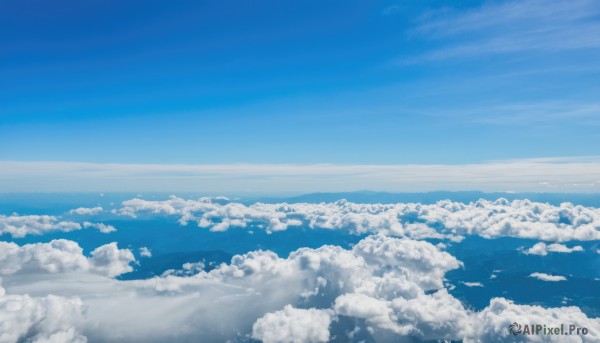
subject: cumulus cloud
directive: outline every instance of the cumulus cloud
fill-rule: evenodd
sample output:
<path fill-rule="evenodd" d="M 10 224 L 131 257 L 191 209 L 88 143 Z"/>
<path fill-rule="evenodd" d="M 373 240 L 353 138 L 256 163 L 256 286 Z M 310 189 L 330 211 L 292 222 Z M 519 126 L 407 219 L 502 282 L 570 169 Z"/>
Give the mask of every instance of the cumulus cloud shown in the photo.
<path fill-rule="evenodd" d="M 90 227 L 95 228 L 104 233 L 115 231 L 114 227 L 100 223 L 83 222 L 83 225 L 79 223 L 71 221 L 62 221 L 59 217 L 47 215 L 23 215 L 13 214 L 9 216 L 0 215 L 0 235 L 5 234 L 9 234 L 14 238 L 20 238 L 29 235 L 39 235 L 50 232 L 68 232 Z"/>
<path fill-rule="evenodd" d="M 293 343 L 297 342 L 310 343 L 325 342 L 329 341 L 330 335 L 329 328 L 332 317 L 332 311 L 313 309 L 297 309 L 287 304 L 282 310 L 264 315 L 255 322 L 252 329 L 252 338 L 263 341 L 265 343 Z"/>
<path fill-rule="evenodd" d="M 548 336 L 521 336 L 522 341 L 543 342 L 595 342 L 600 341 L 600 318 L 588 318 L 578 307 L 544 308 L 540 306 L 518 305 L 509 300 L 502 298 L 494 298 L 484 310 L 474 315 L 473 320 L 472 332 L 464 341 L 469 342 L 515 342 L 515 337 L 509 334 L 507 329 L 511 323 L 516 322 L 522 325 L 544 324 L 548 327 L 558 327 L 562 324 L 567 325 L 575 325 L 588 328 L 590 332 L 585 336 Z"/>
<path fill-rule="evenodd" d="M 424 205 L 418 206 L 417 215 L 428 223 L 443 225 L 446 230 L 463 234 L 476 234 L 488 238 L 507 236 L 523 238 L 532 238 L 549 241 L 590 240 L 600 240 L 600 210 L 567 203 L 563 203 L 559 206 L 522 200 L 515 200 L 511 202 L 504 199 L 493 201 L 481 200 L 467 204 L 448 201 L 442 201 L 432 205 Z"/>
<path fill-rule="evenodd" d="M 547 245 L 541 241 L 528 249 L 523 251 L 527 254 L 545 256 L 549 253 L 555 252 L 558 253 L 570 253 L 578 251 L 583 251 L 583 247 L 579 246 L 575 246 L 570 248 L 563 244 L 555 243 Z"/>
<path fill-rule="evenodd" d="M 335 308 L 337 314 L 364 319 L 370 324 L 382 329 L 391 331 L 400 336 L 411 336 L 426 340 L 458 340 L 465 336 L 470 325 L 470 316 L 458 299 L 453 297 L 445 290 L 441 290 L 431 295 L 420 294 L 416 297 L 411 299 L 400 297 L 389 300 L 385 300 L 362 294 L 351 293 L 342 295 L 336 299 Z"/>
<path fill-rule="evenodd" d="M 87 257 L 83 254 L 83 250 L 76 242 L 60 239 L 45 243 L 27 244 L 22 246 L 7 242 L 0 242 L 0 276 L 20 274 L 24 275 L 45 273 L 89 272 L 110 277 L 114 277 L 133 270 L 129 264 L 135 260 L 130 250 L 118 248 L 116 242 L 101 246 L 91 252 L 91 257 Z"/>
<path fill-rule="evenodd" d="M 26 215 L 22 216 L 15 214 L 8 216 L 0 215 L 0 234 L 9 234 L 13 237 L 18 238 L 23 237 L 29 234 L 40 235 L 49 232 L 58 231 L 67 232 L 81 229 L 82 227 L 79 223 L 68 221 L 60 221 L 56 216 L 40 215 Z"/>
<path fill-rule="evenodd" d="M 433 245 L 423 241 L 418 241 L 407 239 L 391 239 L 380 235 L 378 236 L 370 236 L 360 241 L 353 249 L 356 254 L 362 257 L 371 265 L 387 266 L 401 269 L 411 274 L 411 278 L 422 288 L 426 290 L 443 288 L 443 279 L 446 272 L 461 267 L 463 264 L 447 252 L 443 252 Z"/>
<path fill-rule="evenodd" d="M 139 248 L 139 253 L 141 257 L 152 257 L 152 254 L 150 249 L 146 247 L 143 247 Z"/>
<path fill-rule="evenodd" d="M 83 314 L 82 300 L 59 297 L 51 295 L 37 298 L 26 295 L 6 295 L 4 289 L 0 286 L 0 342 L 5 343 L 30 342 L 42 343 L 46 342 L 83 343 L 87 342 L 86 336 L 81 335 L 80 330 Z"/>
<path fill-rule="evenodd" d="M 545 273 L 533 272 L 535 273 L 530 274 L 530 277 L 538 279 L 544 281 L 554 282 L 561 281 L 565 281 L 566 279 L 564 276 L 547 274 Z"/>
<path fill-rule="evenodd" d="M 118 250 L 115 243 L 99 247 L 88 257 L 83 256 L 76 243 L 61 241 L 20 247 L 12 243 L 4 243 L 2 256 L 12 256 L 10 260 L 0 261 L 1 272 L 8 295 L 26 294 L 37 299 L 54 295 L 67 299 L 78 298 L 85 309 L 80 322 L 51 332 L 66 335 L 72 330 L 74 337 L 85 336 L 91 341 L 132 342 L 195 341 L 246 341 L 251 338 L 272 342 L 320 342 L 333 339 L 336 334 L 374 341 L 433 340 L 462 340 L 466 342 L 512 341 L 506 327 L 515 320 L 534 319 L 538 322 L 555 322 L 560 314 L 566 323 L 574 322 L 596 330 L 599 319 L 590 319 L 576 308 L 547 309 L 516 305 L 504 299 L 493 299 L 488 307 L 478 313 L 470 310 L 444 288 L 445 273 L 460 267 L 462 262 L 428 242 L 373 234 L 349 249 L 327 245 L 316 249 L 301 248 L 283 258 L 270 251 L 253 251 L 233 257 L 231 261 L 206 272 L 199 263 L 187 263 L 182 270 L 149 279 L 125 281 L 109 278 L 122 272 L 126 261 L 134 261 L 131 252 Z M 32 337 L 42 332 L 36 325 L 26 331 Z M 36 258 L 30 250 L 46 252 Z"/>
<path fill-rule="evenodd" d="M 20 256 L 13 262 L 0 264 L 11 268 L 0 272 L 5 277 L 8 292 L 45 296 L 49 294 L 76 296 L 81 298 L 87 309 L 82 331 L 90 340 L 125 342 L 135 341 L 156 342 L 168 339 L 220 341 L 239 340 L 252 336 L 276 340 L 277 332 L 267 330 L 268 323 L 278 319 L 285 327 L 279 329 L 299 335 L 292 322 L 302 319 L 308 323 L 318 320 L 320 324 L 309 336 L 297 336 L 299 342 L 305 338 L 320 341 L 324 340 L 335 315 L 333 306 L 339 296 L 345 294 L 359 294 L 392 303 L 394 311 L 398 310 L 398 322 L 413 316 L 413 323 L 416 327 L 419 316 L 434 315 L 436 311 L 426 314 L 416 308 L 429 302 L 445 307 L 450 299 L 438 294 L 427 294 L 426 289 L 442 287 L 445 272 L 461 265 L 454 257 L 427 242 L 380 236 L 374 236 L 363 240 L 350 250 L 335 246 L 326 246 L 316 249 L 300 248 L 284 259 L 269 251 L 255 251 L 233 257 L 230 264 L 223 264 L 208 272 L 191 263 L 180 271 L 145 280 L 119 281 L 105 277 L 117 275 L 125 264 L 116 262 L 131 259 L 124 258 L 114 245 L 106 245 L 95 250 L 90 258 L 83 257 L 76 244 L 62 241 L 44 245 L 19 247 L 11 243 L 6 243 L 9 250 L 69 250 L 66 255 L 77 260 L 70 264 L 54 257 L 55 268 L 46 266 L 48 258 L 24 259 L 17 253 L 7 254 Z M 424 331 L 436 329 L 424 327 L 415 329 Z M 324 326 L 325 318 L 330 318 L 331 322 Z M 21 263 L 22 259 L 35 262 Z M 61 275 L 50 273 L 64 271 Z"/>
<path fill-rule="evenodd" d="M 508 201 L 504 198 L 493 201 L 481 200 L 466 204 L 447 200 L 431 204 L 408 203 L 386 204 L 357 204 L 342 200 L 330 203 L 278 203 L 274 204 L 256 203 L 249 205 L 233 202 L 215 202 L 208 198 L 188 200 L 172 196 L 164 201 L 150 201 L 136 198 L 123 202 L 123 207 L 114 213 L 134 217 L 144 214 L 177 216 L 183 226 L 193 221 L 200 227 L 222 232 L 232 227 L 246 227 L 253 224 L 264 227 L 269 232 L 281 231 L 296 226 L 335 230 L 344 229 L 354 233 L 384 233 L 418 239 L 433 238 L 460 241 L 464 235 L 479 235 L 486 238 L 494 238 L 503 236 L 536 239 L 547 241 L 600 240 L 600 209 L 564 203 L 559 206 L 522 200 Z"/>
<path fill-rule="evenodd" d="M 96 215 L 103 212 L 103 208 L 98 206 L 98 207 L 89 208 L 81 207 L 68 211 L 69 214 L 76 215 Z"/>

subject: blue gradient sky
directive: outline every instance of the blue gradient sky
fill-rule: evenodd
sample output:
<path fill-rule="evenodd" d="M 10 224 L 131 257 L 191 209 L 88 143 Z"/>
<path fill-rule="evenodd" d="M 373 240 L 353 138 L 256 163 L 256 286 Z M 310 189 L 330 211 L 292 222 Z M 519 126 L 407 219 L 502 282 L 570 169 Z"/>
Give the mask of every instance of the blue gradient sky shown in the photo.
<path fill-rule="evenodd" d="M 168 1 L 59 1 L 3 1 L 0 5 L 0 161 L 69 161 L 103 163 L 324 163 L 385 164 L 430 163 L 459 164 L 508 159 L 600 155 L 600 3 L 592 1 L 535 1 L 499 2 L 463 1 Z"/>

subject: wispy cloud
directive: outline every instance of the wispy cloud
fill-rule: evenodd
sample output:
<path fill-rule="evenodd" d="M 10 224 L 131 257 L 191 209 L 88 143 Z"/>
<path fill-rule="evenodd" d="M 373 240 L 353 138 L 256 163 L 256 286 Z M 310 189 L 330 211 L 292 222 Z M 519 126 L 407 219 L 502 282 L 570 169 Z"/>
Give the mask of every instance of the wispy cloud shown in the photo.
<path fill-rule="evenodd" d="M 600 103 L 587 103 L 563 101 L 539 101 L 537 102 L 530 102 L 499 104 L 483 104 L 440 110 L 423 111 L 424 114 L 441 117 L 451 117 L 474 123 L 490 125 L 539 125 L 570 122 L 571 124 L 576 123 L 583 123 L 596 126 L 600 124 L 596 119 L 600 113 Z"/>
<path fill-rule="evenodd" d="M 471 190 L 496 191 L 541 191 L 600 192 L 600 162 L 596 157 L 579 158 L 530 159 L 453 165 L 447 164 L 352 165 L 332 164 L 114 164 L 55 162 L 0 162 L 0 189 L 7 191 L 200 191 L 208 192 L 299 193 L 318 191 L 349 191 L 365 189 L 392 191 Z"/>
<path fill-rule="evenodd" d="M 563 1 L 530 0 L 487 4 L 474 10 L 460 11 L 450 9 L 438 10 L 429 12 L 421 18 L 413 33 L 437 40 L 442 40 L 448 44 L 418 57 L 413 61 L 436 60 L 463 57 L 470 57 L 490 54 L 522 52 L 526 51 L 553 52 L 600 48 L 600 24 L 595 18 L 600 12 L 600 4 L 596 1 L 583 0 Z"/>

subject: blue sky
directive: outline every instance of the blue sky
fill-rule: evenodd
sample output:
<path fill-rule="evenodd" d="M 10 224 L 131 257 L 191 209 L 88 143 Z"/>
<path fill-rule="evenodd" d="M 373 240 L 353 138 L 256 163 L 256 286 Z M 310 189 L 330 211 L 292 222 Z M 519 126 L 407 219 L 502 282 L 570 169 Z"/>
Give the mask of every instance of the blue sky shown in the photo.
<path fill-rule="evenodd" d="M 277 1 L 183 1 L 179 2 L 33 1 L 4 1 L 0 9 L 0 160 L 108 163 L 211 164 L 249 163 L 254 164 L 469 164 L 490 161 L 554 157 L 598 156 L 600 117 L 600 5 L 593 1 L 526 1 L 511 2 L 451 1 Z"/>

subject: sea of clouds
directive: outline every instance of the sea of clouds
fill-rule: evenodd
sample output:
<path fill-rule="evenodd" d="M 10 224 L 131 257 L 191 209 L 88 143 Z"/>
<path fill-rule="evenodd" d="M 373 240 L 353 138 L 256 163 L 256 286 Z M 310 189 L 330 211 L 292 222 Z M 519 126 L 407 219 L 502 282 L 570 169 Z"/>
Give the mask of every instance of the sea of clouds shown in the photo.
<path fill-rule="evenodd" d="M 136 255 L 129 249 L 120 248 L 116 242 L 100 246 L 86 254 L 77 242 L 58 238 L 47 243 L 21 244 L 0 241 L 0 342 L 239 342 L 256 340 L 267 342 L 412 342 L 416 340 L 462 340 L 466 342 L 493 342 L 514 341 L 507 328 L 512 322 L 541 323 L 548 325 L 572 324 L 590 329 L 588 336 L 519 336 L 532 341 L 579 342 L 600 342 L 600 318 L 590 318 L 575 306 L 550 308 L 517 304 L 503 297 L 492 298 L 488 306 L 477 312 L 447 292 L 446 273 L 464 267 L 462 262 L 444 250 L 444 244 L 435 245 L 422 239 L 429 238 L 458 242 L 466 235 L 479 235 L 491 239 L 504 236 L 534 239 L 545 241 L 523 249 L 523 253 L 545 256 L 551 253 L 568 253 L 582 250 L 579 246 L 569 247 L 558 242 L 600 240 L 600 210 L 566 203 L 556 206 L 524 200 L 479 201 L 468 204 L 446 201 L 428 205 L 412 203 L 384 204 L 359 204 L 342 201 L 330 203 L 256 203 L 247 205 L 222 198 L 189 200 L 173 197 L 162 201 L 131 199 L 114 209 L 80 208 L 68 212 L 69 221 L 57 216 L 0 216 L 0 232 L 12 237 L 95 228 L 109 235 L 115 227 L 77 219 L 103 214 L 111 216 L 174 216 L 183 225 L 193 223 L 203 229 L 222 231 L 232 227 L 261 228 L 272 233 L 302 227 L 348 231 L 366 236 L 349 249 L 329 244 L 318 248 L 300 248 L 284 257 L 263 249 L 239 255 L 209 271 L 194 261 L 160 276 L 139 280 L 119 280 L 119 276 L 129 272 L 151 252 L 147 248 Z M 531 277 L 554 282 L 557 276 L 535 272 Z"/>

